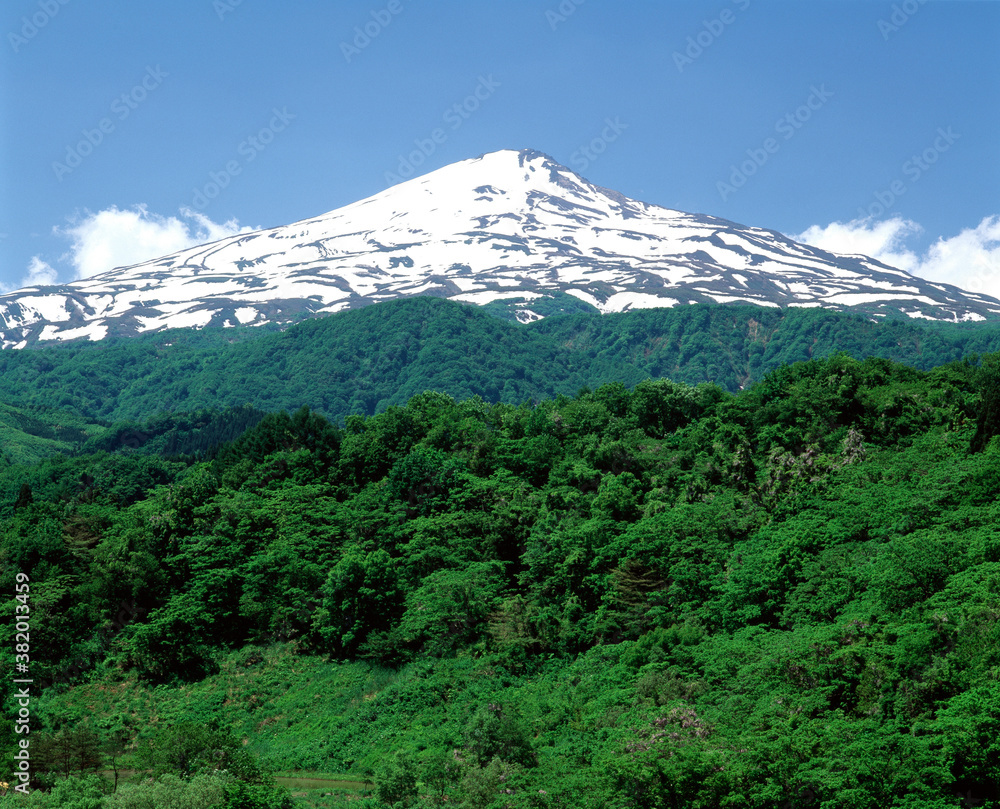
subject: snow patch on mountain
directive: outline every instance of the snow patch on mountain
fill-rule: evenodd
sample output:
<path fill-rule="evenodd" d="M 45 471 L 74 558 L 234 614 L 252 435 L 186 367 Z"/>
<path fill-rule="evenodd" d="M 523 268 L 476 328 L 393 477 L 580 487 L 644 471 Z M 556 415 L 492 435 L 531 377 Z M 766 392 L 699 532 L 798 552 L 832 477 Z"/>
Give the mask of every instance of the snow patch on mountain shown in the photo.
<path fill-rule="evenodd" d="M 542 303 L 568 294 L 604 313 L 703 302 L 750 303 L 765 306 L 818 306 L 946 320 L 996 319 L 1000 301 L 937 283 L 932 284 L 864 256 L 836 254 L 795 242 L 777 232 L 653 205 L 596 186 L 540 152 L 504 150 L 453 164 L 332 212 L 286 226 L 232 236 L 129 267 L 122 267 L 66 285 L 30 288 L 0 296 L 0 344 L 5 348 L 52 340 L 86 339 L 169 328 L 283 322 L 411 295 L 433 295 L 479 305 L 502 304 L 524 323 L 553 310 Z"/>

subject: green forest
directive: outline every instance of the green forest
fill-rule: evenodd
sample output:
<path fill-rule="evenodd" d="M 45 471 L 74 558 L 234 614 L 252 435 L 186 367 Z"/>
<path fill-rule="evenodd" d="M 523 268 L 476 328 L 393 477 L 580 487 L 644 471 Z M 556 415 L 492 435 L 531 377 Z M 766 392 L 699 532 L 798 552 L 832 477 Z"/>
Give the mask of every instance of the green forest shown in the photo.
<path fill-rule="evenodd" d="M 5 460 L 0 467 L 0 669 L 14 673 L 21 653 L 29 673 L 3 677 L 1 806 L 51 809 L 250 809 L 411 807 L 657 809 L 886 809 L 1000 808 L 1000 352 L 1000 331 L 873 322 L 831 313 L 695 306 L 611 316 L 568 315 L 521 327 L 445 301 L 412 299 L 303 323 L 281 333 L 195 333 L 0 354 Z M 24 676 L 30 676 L 30 735 L 15 722 Z M 16 792 L 19 750 L 30 752 L 29 794 Z"/>
<path fill-rule="evenodd" d="M 53 424 L 68 419 L 103 426 L 126 421 L 145 422 L 155 415 L 251 407 L 266 412 L 310 407 L 339 425 L 347 415 L 373 415 L 431 389 L 462 400 L 478 396 L 489 402 L 521 403 L 575 394 L 579 390 L 618 381 L 630 388 L 647 378 L 666 378 L 691 385 L 708 382 L 735 393 L 785 365 L 844 352 L 859 360 L 879 356 L 925 370 L 974 355 L 1000 351 L 1000 325 L 917 323 L 903 319 L 876 323 L 861 316 L 816 309 L 770 309 L 761 307 L 697 305 L 611 314 L 562 315 L 524 325 L 502 320 L 477 307 L 436 298 L 406 298 L 304 321 L 282 331 L 247 327 L 171 331 L 94 342 L 84 341 L 20 351 L 0 351 L 0 401 Z"/>

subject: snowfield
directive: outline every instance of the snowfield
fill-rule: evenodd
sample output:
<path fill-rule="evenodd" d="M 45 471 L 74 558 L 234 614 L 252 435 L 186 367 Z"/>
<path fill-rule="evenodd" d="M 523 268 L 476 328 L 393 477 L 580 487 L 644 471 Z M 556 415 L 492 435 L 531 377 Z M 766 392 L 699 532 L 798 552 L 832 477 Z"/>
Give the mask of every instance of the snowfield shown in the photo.
<path fill-rule="evenodd" d="M 835 254 L 795 242 L 777 232 L 648 204 L 596 186 L 540 152 L 504 150 L 453 164 L 332 212 L 286 226 L 235 236 L 61 286 L 30 288 L 0 296 L 0 346 L 13 349 L 39 341 L 103 338 L 109 334 L 281 321 L 410 295 L 429 294 L 478 305 L 507 300 L 517 319 L 526 322 L 542 317 L 532 303 L 566 293 L 604 312 L 705 302 L 847 309 L 864 305 L 868 314 L 904 313 L 910 317 L 955 321 L 997 319 L 1000 301 L 915 277 L 864 256 Z"/>

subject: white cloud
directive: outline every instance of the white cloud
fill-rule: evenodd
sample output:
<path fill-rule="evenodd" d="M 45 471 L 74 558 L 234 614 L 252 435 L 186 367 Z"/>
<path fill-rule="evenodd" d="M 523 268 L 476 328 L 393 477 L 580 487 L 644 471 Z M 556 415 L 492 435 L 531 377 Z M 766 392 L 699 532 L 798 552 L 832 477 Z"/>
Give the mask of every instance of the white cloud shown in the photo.
<path fill-rule="evenodd" d="M 42 286 L 55 284 L 57 279 L 57 273 L 55 269 L 37 256 L 33 256 L 29 265 L 27 276 L 22 280 L 22 285 L 27 286 Z"/>
<path fill-rule="evenodd" d="M 237 233 L 250 232 L 252 228 L 240 227 L 236 219 L 220 224 L 214 222 L 202 214 L 183 207 L 180 211 L 181 217 L 165 217 L 148 211 L 146 205 L 137 205 L 132 208 L 121 210 L 114 206 L 96 213 L 88 213 L 64 228 L 55 228 L 56 233 L 70 239 L 70 252 L 64 257 L 73 265 L 76 278 L 86 278 L 118 267 L 142 263 L 185 248 L 220 239 Z"/>
<path fill-rule="evenodd" d="M 825 226 L 814 225 L 791 238 L 832 252 L 852 254 L 860 253 L 928 280 L 955 285 L 963 289 L 1000 298 L 1000 216 L 985 217 L 975 228 L 967 228 L 951 238 L 939 238 L 922 255 L 906 246 L 908 240 L 923 231 L 917 223 L 899 217 L 878 221 L 869 218 L 853 220 L 847 223 L 835 222 Z"/>
<path fill-rule="evenodd" d="M 27 287 L 52 285 L 57 283 L 57 271 L 38 256 L 33 256 L 30 262 L 26 274 L 16 286 L 0 285 L 0 291 L 6 292 Z"/>

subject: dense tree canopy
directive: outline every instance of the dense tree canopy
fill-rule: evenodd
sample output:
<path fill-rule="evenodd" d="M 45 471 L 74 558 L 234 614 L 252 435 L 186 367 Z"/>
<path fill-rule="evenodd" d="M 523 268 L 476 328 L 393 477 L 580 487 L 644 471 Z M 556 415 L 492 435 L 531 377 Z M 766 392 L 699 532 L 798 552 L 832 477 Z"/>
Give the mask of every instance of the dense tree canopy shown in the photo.
<path fill-rule="evenodd" d="M 270 766 L 374 774 L 377 804 L 463 802 L 466 806 L 722 807 L 1000 807 L 1000 533 L 997 529 L 1000 468 L 993 356 L 922 371 L 887 360 L 838 355 L 780 368 L 742 392 L 664 379 L 608 384 L 532 404 L 492 403 L 428 392 L 338 427 L 307 407 L 258 418 L 237 438 L 201 454 L 144 453 L 111 442 L 83 454 L 0 471 L 0 589 L 11 595 L 19 571 L 31 577 L 32 675 L 48 684 L 38 730 L 54 735 L 81 727 L 80 695 L 135 689 L 167 705 L 148 726 L 109 700 L 93 708 L 100 737 L 121 734 L 125 746 L 193 789 L 205 748 L 231 758 L 240 783 L 198 781 L 198 788 L 273 800 L 252 759 L 237 756 L 230 737 L 214 729 L 176 734 L 186 721 L 238 722 L 248 748 Z M 190 421 L 185 440 L 198 444 L 198 429 L 223 436 L 224 413 Z M 12 670 L 13 626 L 6 624 L 0 655 Z"/>
<path fill-rule="evenodd" d="M 462 400 L 478 396 L 488 402 L 535 402 L 619 381 L 629 388 L 649 378 L 666 378 L 693 386 L 706 381 L 734 393 L 785 365 L 844 352 L 858 360 L 879 356 L 926 370 L 969 356 L 1000 350 L 1000 327 L 987 324 L 918 324 L 905 319 L 877 323 L 860 316 L 822 310 L 700 305 L 609 314 L 562 314 L 524 325 L 496 319 L 483 309 L 433 297 L 398 300 L 302 322 L 281 332 L 253 327 L 174 331 L 92 343 L 86 342 L 0 353 L 0 413 L 0 431 L 18 442 L 3 441 L 9 461 L 24 462 L 83 443 L 109 423 L 128 422 L 104 438 L 104 445 L 149 446 L 151 451 L 190 453 L 204 448 L 193 441 L 192 429 L 216 411 L 243 408 L 242 430 L 252 425 L 253 412 L 294 411 L 305 405 L 339 424 L 348 415 L 372 415 L 432 389 Z M 197 413 L 175 424 L 154 414 Z"/>

